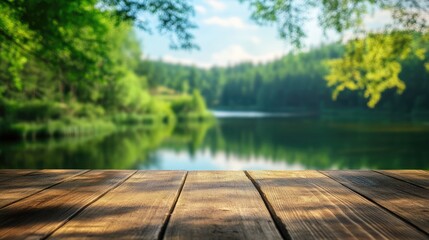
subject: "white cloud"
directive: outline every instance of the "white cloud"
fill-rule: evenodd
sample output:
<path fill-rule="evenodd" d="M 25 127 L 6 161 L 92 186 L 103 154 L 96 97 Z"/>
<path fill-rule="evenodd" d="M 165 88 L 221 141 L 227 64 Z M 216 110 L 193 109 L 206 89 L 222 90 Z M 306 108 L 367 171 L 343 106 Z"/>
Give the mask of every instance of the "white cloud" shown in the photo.
<path fill-rule="evenodd" d="M 260 55 L 248 53 L 242 46 L 238 45 L 231 45 L 223 50 L 212 54 L 206 61 L 197 60 L 197 59 L 177 57 L 173 55 L 167 54 L 160 59 L 165 62 L 176 64 L 180 64 L 184 65 L 195 66 L 207 69 L 214 66 L 229 66 L 238 64 L 244 62 L 260 63 L 264 63 L 278 59 L 285 55 L 285 51 L 273 52 L 265 54 Z M 150 57 L 147 59 L 151 59 Z"/>
<path fill-rule="evenodd" d="M 380 10 L 373 13 L 374 14 L 369 14 L 364 17 L 363 22 L 365 27 L 371 30 L 374 30 L 379 29 L 389 24 L 393 23 L 392 12 L 388 10 Z"/>
<path fill-rule="evenodd" d="M 222 1 L 218 0 L 206 0 L 206 3 L 212 8 L 216 10 L 223 10 L 227 7 L 225 5 Z"/>
<path fill-rule="evenodd" d="M 370 14 L 366 14 L 363 18 L 363 28 L 367 31 L 382 31 L 388 24 L 392 24 L 394 21 L 393 22 L 392 12 L 388 10 L 378 10 Z M 366 33 L 364 32 L 356 32 L 352 30 L 345 31 L 342 35 L 341 39 L 342 43 L 346 43 L 351 40 L 354 39 L 358 39 L 366 37 Z"/>
<path fill-rule="evenodd" d="M 170 63 L 179 64 L 192 65 L 193 63 L 194 62 L 190 59 L 184 58 L 179 58 L 169 55 L 165 55 L 162 57 L 162 61 Z"/>
<path fill-rule="evenodd" d="M 367 31 L 381 31 L 386 25 L 391 24 L 393 23 L 392 12 L 388 10 L 379 10 L 373 13 L 369 14 L 368 14 L 363 17 L 363 29 Z M 354 39 L 360 39 L 366 37 L 366 32 L 356 32 L 353 30 L 348 30 L 341 34 L 341 42 L 344 44 Z"/>
<path fill-rule="evenodd" d="M 180 64 L 184 65 L 197 66 L 203 68 L 208 68 L 212 66 L 212 65 L 208 63 L 198 62 L 194 60 L 187 58 L 182 58 L 169 55 L 164 55 L 161 59 L 162 61 L 175 64 Z"/>
<path fill-rule="evenodd" d="M 232 65 L 242 62 L 246 62 L 261 63 L 271 61 L 279 58 L 285 54 L 281 52 L 262 54 L 264 55 L 256 55 L 248 53 L 245 49 L 239 45 L 231 45 L 225 49 L 212 55 L 212 61 L 213 65 L 221 66 Z"/>
<path fill-rule="evenodd" d="M 390 10 L 379 10 L 371 14 L 368 14 L 364 17 L 363 22 L 365 27 L 370 30 L 379 30 L 383 28 L 385 26 L 389 24 L 393 24 L 394 23 L 393 16 L 393 12 Z M 410 13 L 416 14 L 416 19 L 419 21 L 429 21 L 429 15 L 426 11 L 415 9 L 408 9 Z"/>
<path fill-rule="evenodd" d="M 214 17 L 208 18 L 202 21 L 206 24 L 209 25 L 214 25 L 224 27 L 236 28 L 240 29 L 249 28 L 250 26 L 245 24 L 242 19 L 238 17 L 234 17 L 222 18 L 216 16 Z"/>
<path fill-rule="evenodd" d="M 196 5 L 195 8 L 196 12 L 201 13 L 199 14 L 203 14 L 207 13 L 207 9 L 204 7 L 200 5 Z"/>
<path fill-rule="evenodd" d="M 260 38 L 256 36 L 252 36 L 251 38 L 250 36 L 250 41 L 254 44 L 258 44 L 262 41 L 261 40 Z"/>

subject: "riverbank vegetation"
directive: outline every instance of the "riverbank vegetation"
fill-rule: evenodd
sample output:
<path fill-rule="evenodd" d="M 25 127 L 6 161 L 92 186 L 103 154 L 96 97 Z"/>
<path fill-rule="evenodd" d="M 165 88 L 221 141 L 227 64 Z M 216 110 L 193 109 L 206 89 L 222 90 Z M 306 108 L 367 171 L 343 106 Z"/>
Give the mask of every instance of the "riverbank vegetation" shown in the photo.
<path fill-rule="evenodd" d="M 157 166 L 159 160 L 152 154 L 161 146 L 167 144 L 177 144 L 182 146 L 190 151 L 197 151 L 202 145 L 208 131 L 214 122 L 207 121 L 196 124 L 188 122 L 174 126 L 170 125 L 161 125 L 154 127 L 150 125 L 123 125 L 117 126 L 113 132 L 101 132 L 95 135 L 81 135 L 71 138 L 54 139 L 50 138 L 33 141 L 1 142 L 0 167 L 4 169 L 20 168 L 43 169 L 55 168 L 104 169 L 133 169 L 137 167 L 143 168 Z"/>
<path fill-rule="evenodd" d="M 56 102 L 37 100 L 32 100 L 21 102 L 3 99 L 0 103 L 0 108 L 3 117 L 0 120 L 0 133 L 3 137 L 10 138 L 15 138 L 34 139 L 38 138 L 72 136 L 94 134 L 116 130 L 119 126 L 142 125 L 157 129 L 160 125 L 170 125 L 183 124 L 187 122 L 197 122 L 212 121 L 212 117 L 206 108 L 204 100 L 196 89 L 192 94 L 184 94 L 168 96 L 158 95 L 149 95 L 150 99 L 144 111 L 135 111 L 107 110 L 99 105 L 88 103 L 80 103 L 76 101 L 62 102 Z"/>
<path fill-rule="evenodd" d="M 168 96 L 154 92 L 149 88 L 147 76 L 138 73 L 142 53 L 140 43 L 135 34 L 134 24 L 139 22 L 121 18 L 133 18 L 125 9 L 118 8 L 119 2 L 89 0 L 76 3 L 65 1 L 47 5 L 40 1 L 31 1 L 31 4 L 21 1 L 8 1 L 0 3 L 0 136 L 12 138 L 36 138 L 58 136 L 71 136 L 110 131 L 123 124 L 144 124 L 148 125 L 169 124 L 186 120 L 201 121 L 209 117 L 204 101 L 198 91 L 175 93 Z M 157 27 L 176 36 L 172 43 L 184 48 L 190 47 L 188 29 L 190 28 L 186 10 L 190 6 L 185 3 L 178 4 L 173 1 L 153 1 L 146 6 L 134 6 L 142 12 L 148 12 L 161 18 L 168 17 Z M 173 31 L 170 27 L 181 27 Z M 159 16 L 159 11 L 166 15 Z M 169 8 L 174 5 L 174 9 Z"/>

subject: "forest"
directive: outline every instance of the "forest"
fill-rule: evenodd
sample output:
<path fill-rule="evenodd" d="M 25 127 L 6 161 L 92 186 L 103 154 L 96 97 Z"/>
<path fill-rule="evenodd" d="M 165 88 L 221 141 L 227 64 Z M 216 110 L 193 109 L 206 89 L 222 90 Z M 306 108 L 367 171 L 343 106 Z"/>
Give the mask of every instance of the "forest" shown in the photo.
<path fill-rule="evenodd" d="M 201 92 L 209 107 L 217 109 L 250 110 L 314 112 L 333 111 L 339 113 L 354 110 L 360 110 L 364 112 L 384 112 L 396 114 L 427 114 L 429 110 L 429 74 L 425 67 L 425 61 L 415 55 L 411 55 L 401 61 L 402 70 L 399 75 L 406 87 L 404 91 L 398 94 L 396 89 L 389 89 L 383 92 L 380 101 L 370 108 L 363 92 L 355 91 L 342 91 L 334 101 L 333 96 L 334 89 L 328 85 L 327 79 L 330 75 L 329 63 L 344 56 L 346 45 L 338 43 L 313 48 L 304 52 L 292 53 L 272 62 L 259 64 L 245 63 L 223 68 L 219 67 L 208 69 L 165 63 L 161 61 L 148 61 L 142 62 L 142 73 L 148 77 L 148 84 L 153 87 L 160 86 L 166 86 L 178 92 L 187 93 L 196 89 Z M 428 42 L 419 43 L 416 39 L 414 44 L 428 44 Z"/>

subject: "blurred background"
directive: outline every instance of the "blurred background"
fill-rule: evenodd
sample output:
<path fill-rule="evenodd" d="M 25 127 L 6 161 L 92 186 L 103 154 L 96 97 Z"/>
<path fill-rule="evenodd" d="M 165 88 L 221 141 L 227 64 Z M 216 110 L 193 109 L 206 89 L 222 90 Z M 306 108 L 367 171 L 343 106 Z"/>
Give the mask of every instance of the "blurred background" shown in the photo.
<path fill-rule="evenodd" d="M 429 27 L 429 0 L 333 0 L 327 1 L 305 0 L 87 0 L 77 1 L 7 0 L 0 3 L 0 168 L 174 169 L 194 170 L 287 169 L 429 169 Z"/>

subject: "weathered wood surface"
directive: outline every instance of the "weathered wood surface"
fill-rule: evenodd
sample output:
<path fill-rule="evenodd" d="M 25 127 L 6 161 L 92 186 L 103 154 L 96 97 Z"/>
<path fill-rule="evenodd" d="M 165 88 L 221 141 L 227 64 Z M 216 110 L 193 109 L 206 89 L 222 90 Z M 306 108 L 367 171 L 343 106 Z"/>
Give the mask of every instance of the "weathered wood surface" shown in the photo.
<path fill-rule="evenodd" d="M 381 171 L 376 171 L 378 172 L 388 176 L 402 180 L 407 182 L 424 188 L 429 189 L 429 171 L 421 170 L 385 170 Z"/>
<path fill-rule="evenodd" d="M 21 176 L 28 174 L 32 172 L 34 172 L 34 170 L 21 170 L 11 169 L 9 170 L 0 170 L 0 182 L 3 181 L 8 180 Z"/>
<path fill-rule="evenodd" d="M 165 235 L 166 239 L 257 239 L 282 239 L 264 203 L 252 183 L 243 172 L 223 171 L 202 171 L 200 172 L 189 172 L 187 179 L 172 216 Z"/>
<path fill-rule="evenodd" d="M 276 219 L 285 232 L 293 239 L 403 239 L 407 238 L 418 239 L 425 237 L 422 233 L 371 202 L 335 181 L 316 171 L 252 171 L 248 173 L 256 185 L 261 191 L 269 206 L 276 215 Z"/>
<path fill-rule="evenodd" d="M 323 171 L 329 176 L 346 186 L 376 203 L 412 224 L 428 234 L 429 234 L 429 190 L 415 186 L 403 181 L 372 171 Z"/>
<path fill-rule="evenodd" d="M 107 170 L 0 170 L 0 239 L 191 239 L 365 239 L 429 239 L 429 190 L 427 186 L 429 178 L 426 171 L 284 171 L 161 171 Z"/>
<path fill-rule="evenodd" d="M 186 172 L 182 171 L 156 171 L 152 172 L 144 171 L 135 174 L 120 186 L 108 193 L 102 198 L 88 207 L 52 235 L 53 238 L 70 239 L 95 239 L 93 238 L 102 239 L 110 238 L 117 239 L 157 239 L 177 198 L 185 178 Z"/>
<path fill-rule="evenodd" d="M 49 235 L 83 208 L 89 204 L 129 175 L 129 172 L 117 171 L 92 171 L 81 175 L 79 175 L 69 180 L 54 186 L 37 194 L 10 205 L 0 210 L 0 236 L 3 238 L 16 239 L 40 239 Z"/>
<path fill-rule="evenodd" d="M 61 182 L 71 177 L 75 176 L 84 172 L 80 170 L 42 170 L 23 175 L 17 178 L 13 178 L 7 181 L 0 182 L 0 209 L 12 203 L 24 198 L 32 195 Z"/>

